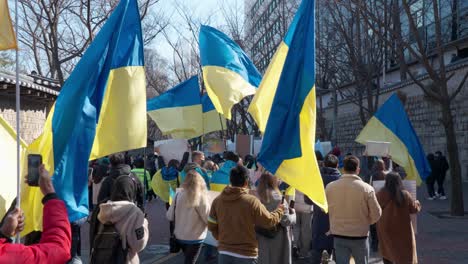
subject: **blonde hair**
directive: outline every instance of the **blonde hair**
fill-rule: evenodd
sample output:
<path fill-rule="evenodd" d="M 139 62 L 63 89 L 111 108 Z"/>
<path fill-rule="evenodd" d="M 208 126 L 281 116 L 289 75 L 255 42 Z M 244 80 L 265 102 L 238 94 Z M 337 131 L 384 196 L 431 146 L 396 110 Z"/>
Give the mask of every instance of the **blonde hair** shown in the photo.
<path fill-rule="evenodd" d="M 202 199 L 207 199 L 207 189 L 206 184 L 204 180 L 200 174 L 194 170 L 187 171 L 186 177 L 182 185 L 182 187 L 186 193 L 188 197 L 188 202 L 189 207 L 198 207 L 200 204 Z"/>
<path fill-rule="evenodd" d="M 273 191 L 274 191 L 281 195 L 281 193 L 278 187 L 278 181 L 276 177 L 270 173 L 266 172 L 261 175 L 261 176 L 258 183 L 257 192 L 259 197 L 263 204 L 264 203 L 270 203 L 273 198 L 272 190 Z"/>

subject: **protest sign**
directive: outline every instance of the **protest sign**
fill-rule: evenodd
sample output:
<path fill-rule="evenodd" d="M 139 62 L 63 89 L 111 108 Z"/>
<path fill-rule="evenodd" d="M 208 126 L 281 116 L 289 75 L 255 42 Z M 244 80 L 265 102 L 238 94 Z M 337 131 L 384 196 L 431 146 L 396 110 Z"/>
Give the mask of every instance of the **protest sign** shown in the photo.
<path fill-rule="evenodd" d="M 188 142 L 187 140 L 183 139 L 169 139 L 171 140 L 167 140 L 159 141 L 155 142 L 155 148 L 161 157 L 162 156 L 166 164 L 172 159 L 177 159 L 175 160 L 181 161 L 185 152 L 189 151 Z"/>
<path fill-rule="evenodd" d="M 390 147 L 391 143 L 389 142 L 370 141 L 366 141 L 366 145 L 365 156 L 367 156 L 388 157 L 390 153 Z"/>

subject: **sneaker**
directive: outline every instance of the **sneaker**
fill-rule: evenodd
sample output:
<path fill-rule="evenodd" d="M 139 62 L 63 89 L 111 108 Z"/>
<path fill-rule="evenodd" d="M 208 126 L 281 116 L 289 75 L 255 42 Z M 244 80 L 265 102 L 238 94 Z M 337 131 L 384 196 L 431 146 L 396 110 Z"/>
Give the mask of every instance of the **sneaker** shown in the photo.
<path fill-rule="evenodd" d="M 441 195 L 437 192 L 435 192 L 435 198 L 439 198 Z"/>
<path fill-rule="evenodd" d="M 436 199 L 436 197 L 434 196 L 433 197 L 429 197 L 426 199 L 431 201 Z"/>
<path fill-rule="evenodd" d="M 443 195 L 438 198 L 441 200 L 445 200 L 448 198 L 444 195 Z"/>

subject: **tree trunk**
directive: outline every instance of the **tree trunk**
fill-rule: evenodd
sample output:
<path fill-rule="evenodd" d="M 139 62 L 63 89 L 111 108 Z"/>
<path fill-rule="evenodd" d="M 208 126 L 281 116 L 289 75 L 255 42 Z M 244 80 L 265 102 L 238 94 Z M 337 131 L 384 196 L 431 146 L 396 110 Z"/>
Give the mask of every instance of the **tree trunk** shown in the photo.
<path fill-rule="evenodd" d="M 446 136 L 448 157 L 450 166 L 451 186 L 451 215 L 456 216 L 464 216 L 463 188 L 460 163 L 459 156 L 458 147 L 453 119 L 450 108 L 451 103 L 448 99 L 447 101 L 441 104 L 442 116 L 443 120 L 442 120 L 445 131 Z"/>

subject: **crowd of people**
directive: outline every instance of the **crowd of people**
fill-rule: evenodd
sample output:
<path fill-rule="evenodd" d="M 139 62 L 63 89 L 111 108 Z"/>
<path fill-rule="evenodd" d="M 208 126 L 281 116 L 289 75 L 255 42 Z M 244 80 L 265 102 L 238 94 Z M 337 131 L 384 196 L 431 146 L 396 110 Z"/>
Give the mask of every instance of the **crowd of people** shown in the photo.
<path fill-rule="evenodd" d="M 410 216 L 420 211 L 421 205 L 403 188 L 404 171 L 389 159 L 375 159 L 361 158 L 348 154 L 343 157 L 335 150 L 324 157 L 317 152 L 317 157 L 330 211 L 325 212 L 299 191 L 285 195 L 288 185 L 262 168 L 250 154 L 243 160 L 235 152 L 225 152 L 222 156 L 208 157 L 201 151 L 186 152 L 181 160 L 170 160 L 166 163 L 163 157 L 132 157 L 126 153 L 117 153 L 90 163 L 89 178 L 91 212 L 89 217 L 90 233 L 91 263 L 139 263 L 138 253 L 145 248 L 149 237 L 148 222 L 146 218 L 145 205 L 156 197 L 166 204 L 166 216 L 169 221 L 170 241 L 166 241 L 174 254 L 182 250 L 186 263 L 196 263 L 205 247 L 205 261 L 217 259 L 218 263 L 292 263 L 293 258 L 310 258 L 313 264 L 334 260 L 337 264 L 348 263 L 352 257 L 356 263 L 369 263 L 369 249 L 378 250 L 385 263 L 417 263 L 416 244 Z M 24 221 L 21 210 L 11 208 L 1 222 L 0 233 L 0 248 L 10 253 L 1 255 L 0 259 L 22 258 L 40 263 L 80 263 L 80 226 L 86 221 L 68 222 L 64 205 L 55 194 L 48 172 L 41 168 L 40 186 L 44 194 L 44 229 L 36 243 L 12 244 L 10 239 L 23 229 Z M 433 172 L 427 182 L 430 200 L 437 197 L 433 187 L 435 180 L 439 184 L 438 197 L 444 200 L 443 179 L 449 164 L 440 153 L 428 156 Z M 384 181 L 384 188 L 377 190 L 373 187 L 374 181 Z M 367 161 L 367 168 L 365 173 L 361 172 L 361 160 Z M 209 190 L 219 192 L 215 198 L 210 197 Z M 210 236 L 216 240 L 216 245 L 206 242 Z M 50 248 L 55 248 L 54 253 L 50 253 Z"/>

